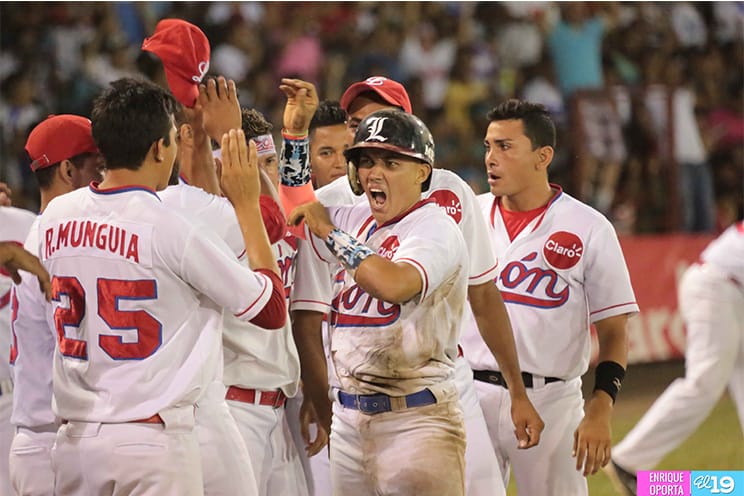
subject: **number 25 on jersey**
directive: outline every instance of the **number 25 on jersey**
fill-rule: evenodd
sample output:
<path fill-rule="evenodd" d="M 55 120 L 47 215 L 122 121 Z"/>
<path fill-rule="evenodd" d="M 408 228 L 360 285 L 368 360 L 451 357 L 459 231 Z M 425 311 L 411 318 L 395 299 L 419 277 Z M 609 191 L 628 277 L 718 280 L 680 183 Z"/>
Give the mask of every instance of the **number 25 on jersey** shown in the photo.
<path fill-rule="evenodd" d="M 121 300 L 148 300 L 157 298 L 157 285 L 155 280 L 123 280 L 98 278 L 97 283 L 97 311 L 99 316 L 111 330 L 137 330 L 137 339 L 131 342 L 124 342 L 122 336 L 102 333 L 98 334 L 98 344 L 103 351 L 114 360 L 139 360 L 147 358 L 159 348 L 162 342 L 162 324 L 145 310 L 120 310 Z M 66 328 L 79 328 L 86 315 L 86 292 L 76 277 L 56 276 L 52 280 L 52 299 L 55 303 L 54 320 L 59 342 L 59 349 L 63 356 L 87 360 L 89 341 L 73 338 L 66 336 Z"/>

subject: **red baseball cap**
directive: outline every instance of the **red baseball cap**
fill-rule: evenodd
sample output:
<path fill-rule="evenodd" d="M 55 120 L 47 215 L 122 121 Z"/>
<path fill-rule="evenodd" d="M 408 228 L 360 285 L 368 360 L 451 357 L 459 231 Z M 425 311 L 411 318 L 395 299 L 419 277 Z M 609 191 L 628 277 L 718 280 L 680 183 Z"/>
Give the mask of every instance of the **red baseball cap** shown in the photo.
<path fill-rule="evenodd" d="M 62 115 L 51 115 L 35 127 L 28 136 L 25 149 L 31 160 L 31 169 L 35 171 L 58 163 L 65 160 L 87 152 L 96 153 L 98 149 L 92 137 L 91 120 L 75 115 L 64 114 Z"/>
<path fill-rule="evenodd" d="M 178 101 L 187 107 L 193 107 L 199 94 L 198 86 L 209 69 L 210 53 L 210 46 L 207 37 L 197 26 L 180 19 L 163 19 L 157 25 L 154 34 L 143 41 L 142 50 L 151 52 L 158 56 L 162 62 L 170 90 Z"/>
<path fill-rule="evenodd" d="M 372 91 L 376 93 L 388 103 L 394 106 L 401 108 L 408 113 L 412 113 L 412 106 L 408 95 L 403 85 L 394 80 L 379 76 L 372 76 L 363 81 L 357 82 L 351 85 L 344 93 L 341 98 L 340 103 L 341 107 L 347 112 L 351 104 L 356 97 L 365 92 Z"/>

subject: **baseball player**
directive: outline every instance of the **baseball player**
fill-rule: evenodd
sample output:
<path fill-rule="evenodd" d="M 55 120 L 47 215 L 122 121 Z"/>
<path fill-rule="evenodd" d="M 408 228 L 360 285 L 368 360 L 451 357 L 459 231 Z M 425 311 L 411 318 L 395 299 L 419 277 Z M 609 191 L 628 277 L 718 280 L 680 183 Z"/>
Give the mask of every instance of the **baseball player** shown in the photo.
<path fill-rule="evenodd" d="M 225 382 L 229 407 L 248 449 L 250 460 L 257 478 L 259 495 L 266 496 L 277 494 L 308 495 L 308 489 L 299 453 L 293 441 L 285 407 L 287 399 L 296 395 L 299 387 L 300 364 L 289 321 L 280 329 L 275 330 L 257 327 L 226 316 L 224 330 Z M 271 133 L 272 127 L 258 110 L 244 110 L 242 124 L 246 137 L 256 141 L 259 166 L 271 177 L 275 187 L 279 185 L 278 157 Z M 317 105 L 317 96 L 311 84 L 307 88 L 309 104 L 298 109 L 294 95 L 298 88 L 293 82 L 285 81 L 281 87 L 289 95 L 285 113 L 283 134 L 292 145 L 293 135 L 306 134 L 310 119 Z M 272 246 L 282 275 L 285 294 L 288 298 L 294 277 L 293 263 L 296 247 L 294 236 L 285 230 L 285 236 Z"/>
<path fill-rule="evenodd" d="M 10 479 L 8 469 L 10 447 L 14 434 L 14 430 L 10 422 L 12 409 L 13 385 L 9 368 L 5 359 L 11 348 L 9 323 L 11 318 L 11 287 L 12 283 L 11 272 L 0 266 L 0 359 L 0 405 L 0 496 L 11 495 Z M 10 248 L 11 242 L 20 248 L 36 216 L 31 212 L 10 206 L 0 206 L 0 241 L 3 247 L 3 256 L 7 258 L 8 265 L 15 268 L 15 260 L 27 261 L 22 251 Z M 14 277 L 19 277 L 16 269 Z"/>
<path fill-rule="evenodd" d="M 199 442 L 205 495 L 258 495 L 256 476 L 251 466 L 248 450 L 225 399 L 226 389 L 223 380 L 223 346 L 219 346 L 213 350 L 217 355 L 213 378 L 204 395 L 197 400 L 195 431 Z M 177 160 L 174 169 L 186 168 L 190 177 L 202 178 L 207 175 L 205 169 L 215 171 L 210 158 L 207 162 L 200 154 L 197 142 L 202 141 L 209 142 L 208 135 L 218 139 L 217 129 L 210 127 L 208 132 L 200 123 L 204 121 L 222 122 L 222 127 L 240 127 L 240 109 L 236 94 L 234 82 L 219 78 L 210 80 L 201 88 L 198 107 L 191 113 L 183 111 L 177 113 L 177 121 L 179 125 L 179 146 Z M 171 185 L 159 194 L 165 204 L 183 213 L 202 228 L 212 230 L 229 246 L 234 257 L 245 264 L 245 251 L 242 234 L 233 207 L 227 199 L 210 194 L 199 188 L 178 181 L 178 174 L 171 174 Z M 281 238 L 286 229 L 284 217 L 275 201 L 263 193 L 259 199 L 262 217 L 271 243 Z M 231 319 L 226 312 L 224 326 Z M 195 117 L 197 111 L 202 114 Z"/>
<path fill-rule="evenodd" d="M 51 312 L 51 305 L 47 303 L 36 279 L 31 274 L 23 274 L 21 283 L 13 288 L 11 326 L 13 341 L 10 358 L 14 386 L 12 422 L 16 431 L 11 448 L 10 461 L 10 476 L 15 493 L 26 495 L 48 495 L 54 492 L 54 478 L 51 462 L 51 449 L 57 432 L 58 422 L 52 410 L 52 364 L 56 339 L 55 334 L 47 322 L 47 314 Z M 40 209 L 42 213 L 52 199 L 101 179 L 102 160 L 92 136 L 90 119 L 75 115 L 54 115 L 41 122 L 30 133 L 25 146 L 41 194 Z M 38 224 L 36 218 L 25 241 L 25 248 L 38 254 Z"/>
<path fill-rule="evenodd" d="M 313 187 L 317 189 L 328 184 L 341 177 L 346 177 L 346 161 L 342 152 L 351 145 L 353 138 L 347 130 L 346 121 L 346 113 L 337 101 L 324 100 L 320 102 L 318 108 L 311 121 L 309 130 L 310 146 L 310 161 Z"/>
<path fill-rule="evenodd" d="M 699 262 L 690 266 L 681 279 L 678 294 L 679 307 L 687 329 L 687 342 L 685 356 L 685 377 L 676 379 L 657 400 L 639 422 L 613 450 L 612 461 L 617 475 L 631 494 L 636 495 L 636 470 L 652 470 L 664 457 L 691 435 L 709 414 L 727 387 L 738 411 L 741 428 L 744 433 L 744 221 L 740 221 L 728 228 L 702 252 Z"/>
<path fill-rule="evenodd" d="M 308 241 L 316 258 L 334 264 L 334 296 L 329 322 L 332 362 L 340 387 L 335 388 L 331 451 L 331 474 L 334 493 L 377 494 L 464 495 L 464 459 L 465 437 L 462 415 L 453 378 L 460 319 L 466 302 L 467 275 L 467 251 L 459 228 L 431 201 L 421 200 L 421 192 L 429 187 L 434 159 L 434 142 L 426 126 L 412 114 L 396 110 L 374 112 L 361 123 L 353 144 L 345 153 L 355 173 L 351 175 L 356 191 L 365 193 L 368 203 L 326 209 L 318 202 L 298 207 L 289 217 L 290 224 L 304 218 L 309 232 Z"/>
<path fill-rule="evenodd" d="M 454 173 L 440 169 L 433 169 L 430 188 L 421 195 L 432 199 L 456 221 L 468 243 L 470 274 L 468 292 L 471 306 L 480 317 L 479 322 L 505 367 L 519 372 L 507 317 L 500 296 L 490 283 L 496 272 L 496 263 L 472 189 Z M 328 311 L 330 302 L 328 284 L 317 285 L 325 278 L 320 274 L 329 270 L 321 264 L 303 263 L 302 247 L 299 254 L 298 271 L 292 307 L 295 335 L 299 349 L 316 365 L 303 367 L 304 388 L 312 399 L 324 399 L 322 375 L 325 370 L 322 352 L 314 347 L 323 316 Z M 465 419 L 466 432 L 468 439 L 466 450 L 466 492 L 470 495 L 492 495 L 505 493 L 493 449 L 487 439 L 487 430 L 474 388 L 472 371 L 462 356 L 458 356 L 456 363 L 456 382 Z M 396 107 L 408 111 L 412 108 L 404 86 L 387 78 L 373 77 L 350 86 L 342 97 L 341 104 L 348 111 L 349 125 L 354 130 L 361 119 L 376 109 Z M 520 429 L 515 430 L 525 441 L 524 447 L 529 447 L 538 442 L 542 423 L 527 399 L 523 389 L 521 397 L 518 386 L 512 391 L 517 403 L 522 405 L 514 409 L 515 425 L 528 426 L 528 433 Z M 349 205 L 361 200 L 351 190 L 348 180 L 340 179 L 317 191 L 317 197 L 325 205 Z M 313 460 L 316 487 L 323 484 L 323 461 L 316 456 Z M 328 421 L 322 405 L 314 405 L 322 421 Z M 464 321 L 469 321 L 470 308 L 466 308 Z M 331 369 L 331 384 L 335 380 Z"/>
<path fill-rule="evenodd" d="M 613 403 L 623 378 L 627 357 L 626 320 L 638 311 L 625 262 L 613 226 L 600 213 L 562 192 L 559 186 L 549 184 L 547 171 L 554 153 L 555 128 L 548 112 L 542 106 L 510 99 L 487 114 L 490 121 L 484 141 L 486 169 L 491 192 L 477 196 L 501 267 L 495 282 L 502 294 L 512 323 L 526 391 L 546 425 L 538 447 L 520 451 L 511 433 L 511 422 L 507 415 L 512 405 L 503 373 L 473 325 L 466 327 L 461 341 L 476 380 L 476 388 L 503 474 L 508 477 L 510 465 L 520 494 L 541 495 L 587 495 L 586 475 L 593 474 L 610 459 L 610 422 Z M 594 392 L 584 407 L 580 376 L 587 370 L 590 356 L 590 324 L 597 327 L 600 349 Z"/>
<path fill-rule="evenodd" d="M 195 403 L 213 380 L 215 352 L 220 343 L 223 308 L 244 319 L 269 328 L 280 328 L 286 320 L 286 305 L 282 284 L 260 215 L 254 144 L 247 149 L 242 130 L 232 130 L 222 138 L 222 189 L 233 204 L 243 230 L 246 253 L 253 271 L 240 264 L 223 240 L 163 205 L 155 191 L 166 187 L 177 151 L 173 98 L 154 84 L 121 78 L 94 101 L 92 134 L 105 160 L 107 170 L 104 182 L 55 198 L 41 216 L 39 232 L 41 257 L 52 277 L 53 321 L 58 337 L 54 362 L 54 411 L 62 420 L 52 453 L 56 492 L 97 494 L 117 491 L 126 494 L 203 494 L 203 485 L 197 441 L 193 432 Z M 96 469 L 78 462 L 95 459 Z"/>

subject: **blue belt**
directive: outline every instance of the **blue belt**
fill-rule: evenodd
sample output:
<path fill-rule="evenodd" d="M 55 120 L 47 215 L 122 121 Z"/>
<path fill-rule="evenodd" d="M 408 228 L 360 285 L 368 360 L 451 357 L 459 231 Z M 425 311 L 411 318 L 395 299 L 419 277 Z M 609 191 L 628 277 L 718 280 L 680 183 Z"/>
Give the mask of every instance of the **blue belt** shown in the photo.
<path fill-rule="evenodd" d="M 338 395 L 339 402 L 346 408 L 358 410 L 366 414 L 374 414 L 407 408 L 423 406 L 433 404 L 437 402 L 436 398 L 430 390 L 425 389 L 420 391 L 406 396 L 398 397 L 392 397 L 388 395 L 382 394 L 361 395 L 349 394 L 339 390 Z"/>

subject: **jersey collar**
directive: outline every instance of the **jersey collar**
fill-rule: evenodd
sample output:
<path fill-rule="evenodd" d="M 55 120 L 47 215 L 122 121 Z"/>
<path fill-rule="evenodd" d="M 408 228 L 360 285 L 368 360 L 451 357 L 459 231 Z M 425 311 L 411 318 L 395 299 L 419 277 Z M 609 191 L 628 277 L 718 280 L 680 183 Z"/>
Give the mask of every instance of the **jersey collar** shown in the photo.
<path fill-rule="evenodd" d="M 91 182 L 89 186 L 90 191 L 95 194 L 110 195 L 134 191 L 143 191 L 152 195 L 159 200 L 160 199 L 155 190 L 143 185 L 126 185 L 108 188 L 99 188 L 99 182 Z"/>
<path fill-rule="evenodd" d="M 557 184 L 553 183 L 549 183 L 549 185 L 554 192 L 554 194 L 551 198 L 546 205 L 546 209 L 540 216 L 538 220 L 533 229 L 533 232 L 540 225 L 545 215 L 550 208 L 558 199 L 563 194 L 563 190 L 561 186 Z M 495 227 L 495 215 L 497 211 L 501 201 L 501 197 L 494 197 L 490 213 L 490 222 L 492 227 Z"/>

